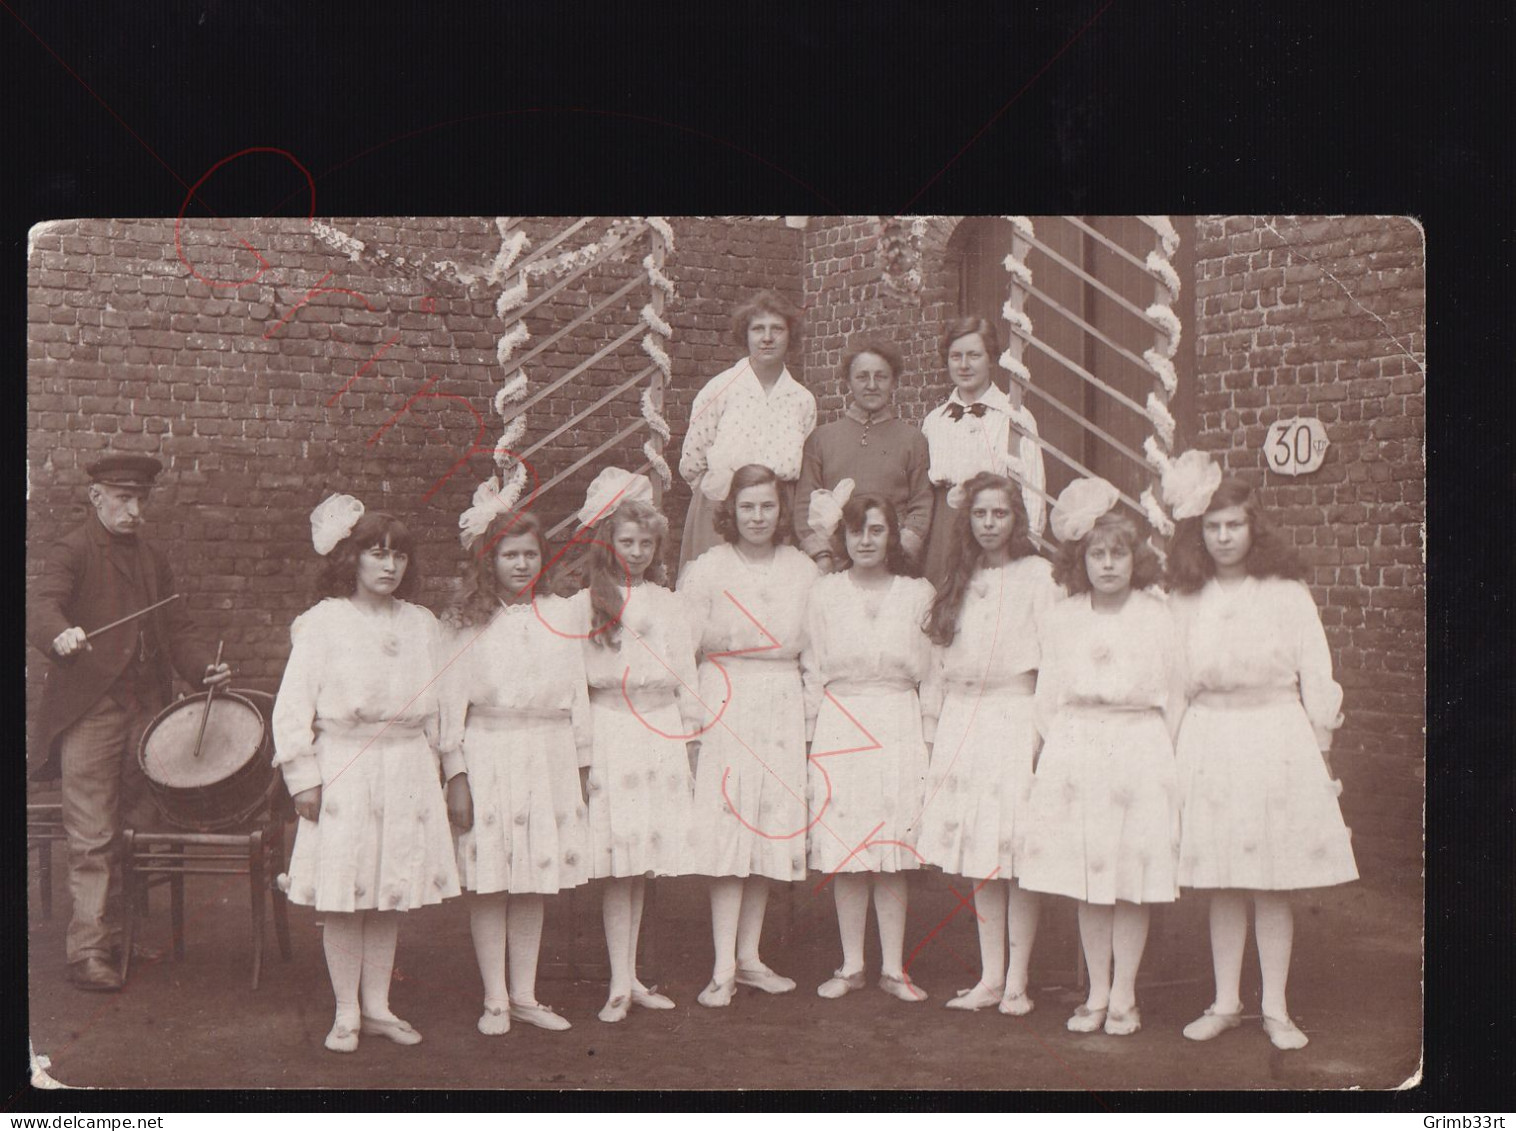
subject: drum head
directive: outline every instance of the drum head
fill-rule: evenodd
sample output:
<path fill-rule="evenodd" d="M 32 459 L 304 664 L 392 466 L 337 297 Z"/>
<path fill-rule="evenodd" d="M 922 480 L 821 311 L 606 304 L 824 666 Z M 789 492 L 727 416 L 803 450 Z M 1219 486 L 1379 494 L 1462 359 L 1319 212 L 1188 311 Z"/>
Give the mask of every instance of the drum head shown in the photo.
<path fill-rule="evenodd" d="M 158 715 L 143 737 L 140 762 L 149 781 L 159 786 L 174 789 L 198 789 L 226 781 L 252 759 L 262 756 L 266 731 L 263 716 L 256 706 L 237 693 L 218 692 L 212 703 L 197 757 L 195 747 L 207 701 L 205 693 L 182 699 Z"/>

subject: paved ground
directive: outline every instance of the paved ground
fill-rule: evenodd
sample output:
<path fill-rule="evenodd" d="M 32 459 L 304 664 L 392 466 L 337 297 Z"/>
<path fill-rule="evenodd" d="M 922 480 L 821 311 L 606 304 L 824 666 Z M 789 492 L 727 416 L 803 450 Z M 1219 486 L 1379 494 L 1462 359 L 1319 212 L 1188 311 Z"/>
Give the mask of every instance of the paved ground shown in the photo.
<path fill-rule="evenodd" d="M 187 956 L 137 964 L 122 995 L 89 995 L 64 980 L 63 933 L 69 911 L 60 845 L 53 917 L 41 918 L 34 863 L 30 893 L 30 1030 L 35 1052 L 50 1059 L 52 1076 L 65 1084 L 117 1088 L 965 1089 L 1050 1089 L 1099 1093 L 1136 1089 L 1390 1089 L 1416 1073 L 1421 1045 L 1421 883 L 1374 875 L 1356 885 L 1300 898 L 1291 1006 L 1312 1044 L 1288 1055 L 1273 1050 L 1258 1024 L 1256 959 L 1243 993 L 1254 1015 L 1241 1029 L 1205 1046 L 1183 1040 L 1179 1030 L 1209 1002 L 1209 963 L 1202 900 L 1188 899 L 1157 916 L 1140 992 L 1145 1029 L 1130 1039 L 1069 1034 L 1063 1023 L 1077 1001 L 1073 905 L 1050 900 L 1032 972 L 1037 1010 L 1028 1018 L 946 1012 L 941 1002 L 973 981 L 977 950 L 973 921 L 936 872 L 913 877 L 908 949 L 924 940 L 911 974 L 933 997 L 912 1007 L 872 989 L 825 1002 L 813 993 L 839 960 L 830 890 L 775 894 L 765 938 L 765 958 L 801 983 L 797 993 L 775 998 L 743 990 L 728 1010 L 708 1011 L 693 1002 L 709 971 L 709 929 L 704 880 L 663 880 L 645 928 L 644 972 L 681 1004 L 668 1014 L 637 1011 L 623 1024 L 608 1026 L 594 1017 L 605 996 L 597 970 L 570 971 L 565 960 L 603 961 L 596 887 L 550 901 L 543 959 L 559 965 L 539 982 L 539 995 L 575 1022 L 569 1033 L 549 1033 L 519 1024 L 504 1038 L 486 1039 L 474 1031 L 480 991 L 462 902 L 408 915 L 402 927 L 394 1005 L 427 1039 L 412 1049 L 369 1038 L 354 1056 L 336 1056 L 321 1048 L 333 1011 L 314 913 L 292 907 L 293 960 L 270 956 L 259 991 L 248 988 L 250 948 L 246 877 L 191 877 L 187 882 Z M 156 891 L 144 940 L 167 948 L 170 928 L 166 892 Z"/>

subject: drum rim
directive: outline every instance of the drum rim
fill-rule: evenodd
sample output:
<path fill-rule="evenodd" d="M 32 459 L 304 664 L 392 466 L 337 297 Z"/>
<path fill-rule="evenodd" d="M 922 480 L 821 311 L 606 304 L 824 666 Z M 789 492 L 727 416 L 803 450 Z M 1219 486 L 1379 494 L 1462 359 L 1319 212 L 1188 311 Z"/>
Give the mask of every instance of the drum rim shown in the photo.
<path fill-rule="evenodd" d="M 205 787 L 191 787 L 173 786 L 158 782 L 148 770 L 146 755 L 149 741 L 164 720 L 187 705 L 210 697 L 210 690 L 182 696 L 159 711 L 144 730 L 137 746 L 137 758 L 138 764 L 148 782 L 166 789 L 200 789 Z M 217 690 L 216 695 L 217 700 L 233 699 L 249 709 L 260 723 L 261 736 L 254 754 L 268 745 L 272 739 L 270 721 L 259 707 L 242 693 L 234 690 Z M 245 762 L 233 774 L 239 773 L 247 766 Z"/>

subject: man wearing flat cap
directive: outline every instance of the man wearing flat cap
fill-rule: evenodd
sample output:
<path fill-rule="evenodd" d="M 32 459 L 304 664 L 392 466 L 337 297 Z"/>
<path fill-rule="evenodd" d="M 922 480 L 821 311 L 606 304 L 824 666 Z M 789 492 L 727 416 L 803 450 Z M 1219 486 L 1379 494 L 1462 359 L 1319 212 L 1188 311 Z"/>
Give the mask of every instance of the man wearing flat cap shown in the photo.
<path fill-rule="evenodd" d="M 213 649 L 196 631 L 181 599 L 114 627 L 107 626 L 177 593 L 165 552 L 142 537 L 142 508 L 163 464 L 150 456 L 120 454 L 104 456 L 89 467 L 89 500 L 96 514 L 51 545 L 42 575 L 30 591 L 26 638 L 49 659 L 36 734 L 43 758 L 34 778 L 62 777 L 62 818 L 67 838 L 73 915 L 66 937 L 69 980 L 81 989 L 110 992 L 122 988 L 117 966 L 121 941 L 122 891 L 121 830 L 151 826 L 151 801 L 136 755 L 141 736 L 154 716 L 171 699 L 173 667 L 190 685 L 215 686 L 230 680 L 230 666 L 214 663 Z"/>

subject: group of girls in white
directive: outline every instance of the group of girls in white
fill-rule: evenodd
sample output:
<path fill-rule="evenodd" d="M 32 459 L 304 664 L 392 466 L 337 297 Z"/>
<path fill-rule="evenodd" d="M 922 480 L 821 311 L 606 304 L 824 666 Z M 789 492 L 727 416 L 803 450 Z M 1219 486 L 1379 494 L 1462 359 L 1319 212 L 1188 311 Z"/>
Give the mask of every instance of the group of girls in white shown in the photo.
<path fill-rule="evenodd" d="M 942 432 L 973 421 L 951 444 L 897 421 L 889 407 L 900 359 L 872 344 L 844 360 L 847 415 L 810 433 L 815 401 L 783 368 L 797 314 L 778 296 L 760 294 L 735 320 L 750 356 L 700 392 L 681 464 L 710 532 L 683 537 L 688 560 L 671 592 L 662 561 L 669 528 L 646 478 L 608 467 L 591 484 L 575 542 L 589 544 L 579 592 L 555 597 L 559 572 L 535 513 L 504 511 L 476 531 L 464 593 L 442 620 L 405 599 L 419 581 L 414 541 L 400 520 L 334 495 L 311 516 L 325 599 L 297 619 L 274 718 L 276 756 L 301 821 L 286 880 L 289 898 L 320 911 L 337 1013 L 325 1046 L 350 1053 L 365 1033 L 412 1045 L 422 1037 L 389 1007 L 398 913 L 465 894 L 484 994 L 478 1031 L 503 1035 L 513 1020 L 556 1031 L 571 1024 L 535 995 L 545 895 L 599 881 L 611 978 L 600 1021 L 677 1005 L 637 978 L 636 955 L 648 877 L 709 876 L 714 965 L 698 1004 L 727 1007 L 740 987 L 778 995 L 796 988 L 759 953 L 770 884 L 816 879 L 834 890 L 842 962 L 816 993 L 834 999 L 866 987 L 864 934 L 872 901 L 882 950 L 878 988 L 908 1004 L 928 1000 L 905 955 L 909 871 L 929 866 L 969 882 L 977 915 L 982 973 L 946 1007 L 1030 1014 L 1028 972 L 1043 896 L 1075 899 L 1090 991 L 1066 1027 L 1124 1037 L 1141 1029 L 1136 986 L 1152 904 L 1173 902 L 1184 888 L 1209 892 L 1215 997 L 1184 1036 L 1208 1041 L 1241 1024 L 1240 975 L 1251 901 L 1262 974 L 1262 1026 L 1279 1049 L 1306 1045 L 1285 1004 L 1293 927 L 1288 892 L 1357 878 L 1326 757 L 1341 702 L 1322 625 L 1290 551 L 1270 529 L 1251 490 L 1197 452 L 1174 461 L 1162 487 L 1179 526 L 1170 545 L 1166 593 L 1139 513 L 1105 480 L 1078 479 L 1052 505 L 1056 564 L 1036 553 L 1044 488 L 1031 417 L 988 382 L 994 330 L 980 319 L 952 325 L 942 344 L 955 387 L 936 424 Z"/>

